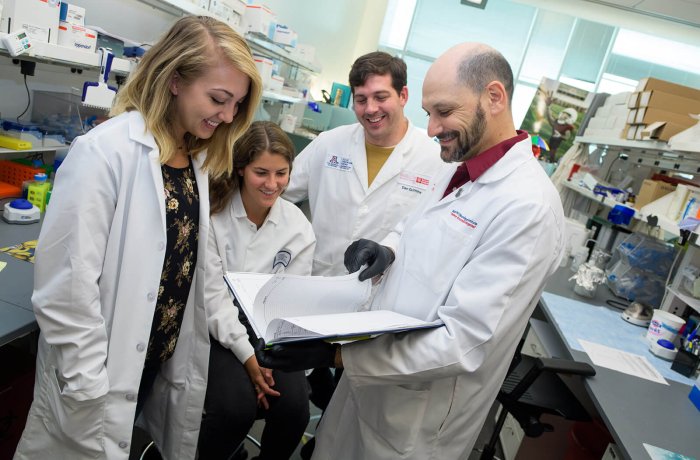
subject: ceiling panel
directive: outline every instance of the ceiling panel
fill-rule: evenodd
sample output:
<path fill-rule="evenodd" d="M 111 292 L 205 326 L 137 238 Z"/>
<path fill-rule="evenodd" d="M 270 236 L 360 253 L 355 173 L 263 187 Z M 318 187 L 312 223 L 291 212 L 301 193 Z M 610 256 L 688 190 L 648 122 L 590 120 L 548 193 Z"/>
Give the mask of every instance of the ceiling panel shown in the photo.
<path fill-rule="evenodd" d="M 650 16 L 668 20 L 700 28 L 700 0 L 583 0 L 585 1 L 617 8 Z"/>

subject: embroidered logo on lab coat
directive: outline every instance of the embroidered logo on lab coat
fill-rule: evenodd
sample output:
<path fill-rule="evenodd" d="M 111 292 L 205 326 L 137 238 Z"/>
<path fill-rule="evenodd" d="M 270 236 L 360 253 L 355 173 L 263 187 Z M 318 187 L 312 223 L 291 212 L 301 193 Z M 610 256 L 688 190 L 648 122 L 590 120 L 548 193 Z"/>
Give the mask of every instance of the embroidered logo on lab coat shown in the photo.
<path fill-rule="evenodd" d="M 424 191 L 427 190 L 430 185 L 430 176 L 420 175 L 410 171 L 402 171 L 399 175 L 398 182 L 399 186 L 402 191 L 413 192 L 420 194 Z"/>
<path fill-rule="evenodd" d="M 326 167 L 343 171 L 348 171 L 352 170 L 352 160 L 348 158 L 340 157 L 336 155 L 330 155 L 326 162 Z"/>
<path fill-rule="evenodd" d="M 273 268 L 272 272 L 274 273 L 283 272 L 285 268 L 289 265 L 292 257 L 291 255 L 291 251 L 285 248 L 283 248 L 276 254 L 273 263 Z"/>
<path fill-rule="evenodd" d="M 468 218 L 456 210 L 452 210 L 451 212 L 451 216 L 463 224 L 471 228 L 476 228 L 478 224 L 477 223 L 477 222 L 473 220 Z"/>

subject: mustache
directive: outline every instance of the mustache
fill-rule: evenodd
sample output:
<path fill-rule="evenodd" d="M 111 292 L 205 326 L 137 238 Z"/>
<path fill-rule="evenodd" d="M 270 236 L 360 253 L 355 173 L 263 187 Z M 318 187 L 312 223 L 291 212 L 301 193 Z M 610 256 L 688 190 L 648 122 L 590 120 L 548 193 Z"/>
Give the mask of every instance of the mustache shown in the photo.
<path fill-rule="evenodd" d="M 435 136 L 438 140 L 443 140 L 454 137 L 459 138 L 461 134 L 457 131 L 452 131 L 444 132 Z"/>

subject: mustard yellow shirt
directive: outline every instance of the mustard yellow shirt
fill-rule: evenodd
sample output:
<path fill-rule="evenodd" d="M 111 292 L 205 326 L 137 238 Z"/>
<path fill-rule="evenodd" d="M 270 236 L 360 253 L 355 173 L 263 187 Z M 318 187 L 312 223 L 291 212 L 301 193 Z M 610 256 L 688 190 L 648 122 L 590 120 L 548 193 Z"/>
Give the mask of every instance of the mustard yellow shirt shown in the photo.
<path fill-rule="evenodd" d="M 365 143 L 366 152 L 367 158 L 368 186 L 370 186 L 384 164 L 393 151 L 395 147 L 383 147 L 372 145 L 366 142 Z"/>

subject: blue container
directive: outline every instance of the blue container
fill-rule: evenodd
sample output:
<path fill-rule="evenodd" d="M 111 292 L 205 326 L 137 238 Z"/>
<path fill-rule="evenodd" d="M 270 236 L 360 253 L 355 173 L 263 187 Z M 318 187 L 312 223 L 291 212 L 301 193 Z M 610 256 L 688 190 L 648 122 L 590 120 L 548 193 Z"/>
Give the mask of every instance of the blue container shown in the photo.
<path fill-rule="evenodd" d="M 635 209 L 631 208 L 621 205 L 615 205 L 613 209 L 608 213 L 607 220 L 614 224 L 621 225 L 626 225 L 630 223 L 635 213 Z"/>

